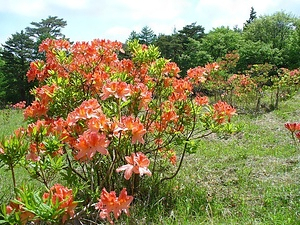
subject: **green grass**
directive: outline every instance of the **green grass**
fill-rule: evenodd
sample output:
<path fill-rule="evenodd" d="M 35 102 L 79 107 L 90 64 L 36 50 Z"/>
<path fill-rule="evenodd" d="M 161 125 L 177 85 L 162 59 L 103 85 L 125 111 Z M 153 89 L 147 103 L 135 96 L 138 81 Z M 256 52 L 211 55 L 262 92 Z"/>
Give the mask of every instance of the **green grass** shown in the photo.
<path fill-rule="evenodd" d="M 296 224 L 300 224 L 300 152 L 296 147 L 291 139 L 289 132 L 284 127 L 284 122 L 300 122 L 300 94 L 287 101 L 280 104 L 280 109 L 272 112 L 256 116 L 240 115 L 234 118 L 232 122 L 242 128 L 242 132 L 230 137 L 222 138 L 215 135 L 200 140 L 197 152 L 187 157 L 182 169 L 176 179 L 166 184 L 161 191 L 163 196 L 148 205 L 138 204 L 134 206 L 133 215 L 130 224 Z"/>
<path fill-rule="evenodd" d="M 284 122 L 300 122 L 300 94 L 287 101 L 281 103 L 278 110 L 256 116 L 244 115 L 237 116 L 232 120 L 233 124 L 240 126 L 242 131 L 234 135 L 222 137 L 215 135 L 202 139 L 198 142 L 198 149 L 196 153 L 188 155 L 178 176 L 173 180 L 164 182 L 160 188 L 159 195 L 155 195 L 150 202 L 135 198 L 135 203 L 131 208 L 131 216 L 122 215 L 120 221 L 124 221 L 124 224 L 198 224 L 289 224 L 300 224 L 300 151 L 294 144 L 284 126 Z M 21 112 L 14 111 L 7 119 L 3 119 L 7 114 L 0 112 L 0 134 L 12 132 L 22 121 Z M 3 169 L 0 169 L 0 201 L 7 198 L 12 191 L 9 173 L 4 173 Z M 156 187 L 150 187 L 149 195 L 157 192 Z M 18 175 L 22 177 L 21 169 Z M 22 183 L 19 179 L 17 183 Z"/>
<path fill-rule="evenodd" d="M 0 137 L 12 134 L 14 130 L 23 125 L 24 123 L 23 111 L 21 110 L 3 109 L 4 110 L 0 110 Z"/>

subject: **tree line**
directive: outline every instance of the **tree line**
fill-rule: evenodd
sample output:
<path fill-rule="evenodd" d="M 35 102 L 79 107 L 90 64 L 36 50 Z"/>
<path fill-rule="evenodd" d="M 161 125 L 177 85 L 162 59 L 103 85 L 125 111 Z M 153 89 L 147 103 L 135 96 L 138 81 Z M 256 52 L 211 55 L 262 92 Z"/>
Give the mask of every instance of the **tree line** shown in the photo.
<path fill-rule="evenodd" d="M 228 52 L 236 58 L 236 66 L 229 72 L 234 73 L 242 73 L 250 68 L 251 65 L 268 63 L 276 68 L 283 68 L 294 69 L 300 67 L 300 18 L 283 11 L 268 15 L 257 16 L 253 6 L 250 11 L 249 19 L 246 20 L 242 29 L 236 27 L 232 28 L 223 26 L 215 28 L 205 34 L 205 28 L 195 22 L 185 26 L 180 30 L 174 30 L 172 34 L 155 34 L 153 30 L 147 26 L 143 27 L 140 32 L 132 31 L 124 45 L 125 51 L 127 41 L 137 39 L 141 44 L 152 45 L 158 47 L 162 57 L 169 59 L 174 62 L 176 62 L 181 70 L 181 74 L 183 77 L 188 69 L 199 66 L 203 66 L 208 63 L 228 60 Z M 43 60 L 44 56 L 38 53 L 38 47 L 41 42 L 47 38 L 66 38 L 61 30 L 67 25 L 67 22 L 61 18 L 49 16 L 48 18 L 38 22 L 32 22 L 30 26 L 25 28 L 25 30 L 12 35 L 2 46 L 0 53 L 0 101 L 2 104 L 13 103 L 24 100 L 28 103 L 32 100 L 29 91 L 35 84 L 34 82 L 28 83 L 26 75 L 30 62 L 37 59 Z M 128 58 L 131 56 L 121 53 L 120 58 Z"/>

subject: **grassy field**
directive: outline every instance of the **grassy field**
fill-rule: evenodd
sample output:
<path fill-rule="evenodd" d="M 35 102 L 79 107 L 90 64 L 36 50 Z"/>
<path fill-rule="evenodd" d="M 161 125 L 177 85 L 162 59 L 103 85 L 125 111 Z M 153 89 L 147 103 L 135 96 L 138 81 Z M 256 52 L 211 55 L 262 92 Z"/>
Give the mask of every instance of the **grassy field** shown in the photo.
<path fill-rule="evenodd" d="M 240 126 L 242 131 L 235 135 L 222 137 L 216 135 L 201 139 L 198 143 L 197 153 L 188 155 L 181 171 L 175 179 L 164 183 L 160 190 L 160 194 L 148 202 L 137 199 L 131 210 L 131 217 L 122 216 L 126 224 L 235 224 L 300 224 L 300 148 L 297 149 L 284 125 L 285 122 L 300 122 L 300 94 L 281 104 L 278 110 L 256 116 L 244 115 L 237 116 L 232 120 L 233 124 Z M 0 111 L 0 135 L 11 132 L 22 120 L 21 112 L 15 111 L 8 113 Z M 0 202 L 6 200 L 12 191 L 10 177 L 2 168 L 0 180 Z"/>
<path fill-rule="evenodd" d="M 242 132 L 230 137 L 221 137 L 215 136 L 202 139 L 199 143 L 198 151 L 194 154 L 188 156 L 177 178 L 164 186 L 163 190 L 164 194 L 149 205 L 141 204 L 134 206 L 136 210 L 131 217 L 140 219 L 129 222 L 133 224 L 233 224 L 300 224 L 300 150 L 296 148 L 288 132 L 283 125 L 287 122 L 300 122 L 300 94 L 281 104 L 280 109 L 269 113 L 256 116 L 240 115 L 234 118 L 232 122 L 242 127 Z"/>

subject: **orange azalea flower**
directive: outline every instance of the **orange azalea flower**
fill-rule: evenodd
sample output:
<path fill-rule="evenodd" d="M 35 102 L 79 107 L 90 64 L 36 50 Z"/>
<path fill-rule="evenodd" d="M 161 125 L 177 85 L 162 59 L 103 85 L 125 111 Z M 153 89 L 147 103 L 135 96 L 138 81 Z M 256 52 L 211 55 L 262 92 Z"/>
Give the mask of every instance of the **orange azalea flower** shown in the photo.
<path fill-rule="evenodd" d="M 39 151 L 36 144 L 35 143 L 31 143 L 29 149 L 30 153 L 27 154 L 26 157 L 27 160 L 31 160 L 35 162 L 40 160 Z"/>
<path fill-rule="evenodd" d="M 33 101 L 30 106 L 27 107 L 24 111 L 24 116 L 26 120 L 28 117 L 33 118 L 40 118 L 42 116 L 47 116 L 47 114 L 48 108 L 44 105 L 37 101 Z"/>
<path fill-rule="evenodd" d="M 144 141 L 143 137 L 146 132 L 146 128 L 145 130 L 143 124 L 139 123 L 140 122 L 136 122 L 135 121 L 134 126 L 132 129 L 132 143 L 135 144 L 136 142 L 140 142 L 140 143 L 144 144 L 145 141 Z"/>
<path fill-rule="evenodd" d="M 31 62 L 30 65 L 29 70 L 28 70 L 26 75 L 28 80 L 28 82 L 34 81 L 36 79 L 40 81 L 42 81 L 49 77 L 49 74 L 45 68 L 45 62 L 38 60 L 39 61 Z"/>
<path fill-rule="evenodd" d="M 74 112 L 69 113 L 67 118 L 66 121 L 69 126 L 75 125 L 76 122 L 81 119 L 86 120 L 84 119 L 97 118 L 102 112 L 101 107 L 96 99 L 89 99 L 89 100 L 82 102 L 82 104 L 73 111 Z"/>
<path fill-rule="evenodd" d="M 192 90 L 192 86 L 191 82 L 187 81 L 189 80 L 179 79 L 181 80 L 174 78 L 173 81 L 173 85 L 172 83 L 175 92 L 178 93 L 182 93 L 191 92 Z"/>
<path fill-rule="evenodd" d="M 99 70 L 99 71 L 94 72 L 91 76 L 92 83 L 96 93 L 100 93 L 99 92 L 102 88 L 104 84 L 104 81 L 108 79 L 109 77 L 109 75 L 104 71 Z"/>
<path fill-rule="evenodd" d="M 52 86 L 45 85 L 39 88 L 36 88 L 34 92 L 35 92 L 36 97 L 38 98 L 40 103 L 43 105 L 48 106 L 49 102 L 53 101 L 52 100 L 52 96 L 57 87 L 56 84 L 50 85 Z"/>
<path fill-rule="evenodd" d="M 226 117 L 228 118 L 228 122 L 230 122 L 230 118 L 234 115 L 235 115 L 236 111 L 234 108 L 225 102 L 222 102 L 220 101 L 213 105 L 215 111 L 213 117 L 216 121 L 220 124 L 224 122 Z"/>
<path fill-rule="evenodd" d="M 171 76 L 172 78 L 173 76 L 177 77 L 180 71 L 180 70 L 176 63 L 174 62 L 167 62 L 167 64 L 166 64 L 163 72 Z"/>
<path fill-rule="evenodd" d="M 294 133 L 296 131 L 300 131 L 300 123 L 285 123 L 284 125 L 290 132 Z"/>
<path fill-rule="evenodd" d="M 108 130 L 110 123 L 109 119 L 107 119 L 107 117 L 103 114 L 99 115 L 96 119 L 96 116 L 95 118 L 91 118 L 88 122 L 88 127 L 90 130 L 97 131 L 104 131 Z"/>
<path fill-rule="evenodd" d="M 213 71 L 211 70 L 217 71 L 219 69 L 219 65 L 215 62 L 213 63 L 207 64 L 205 65 L 205 69 L 209 72 Z"/>
<path fill-rule="evenodd" d="M 65 120 L 61 118 L 58 119 L 53 121 L 51 121 L 51 127 L 50 129 L 51 133 L 52 133 L 60 138 L 62 141 L 67 142 L 70 140 L 70 135 L 68 131 L 67 130 L 67 124 Z"/>
<path fill-rule="evenodd" d="M 161 148 L 160 147 L 159 152 L 163 158 L 168 158 L 172 165 L 176 165 L 177 159 L 175 151 L 171 149 L 169 150 L 168 150 L 165 148 Z"/>
<path fill-rule="evenodd" d="M 122 117 L 121 122 L 124 126 L 124 131 L 131 131 L 132 135 L 132 143 L 135 144 L 136 142 L 140 142 L 140 143 L 144 144 L 144 141 L 143 136 L 146 132 L 146 130 L 141 122 L 137 119 L 135 119 L 131 116 L 127 117 Z"/>
<path fill-rule="evenodd" d="M 199 97 L 201 96 L 196 96 L 194 100 L 195 100 L 196 105 L 203 106 L 204 105 L 208 105 L 209 100 L 207 96 Z"/>
<path fill-rule="evenodd" d="M 113 191 L 112 190 L 109 194 L 105 189 L 104 187 L 101 193 L 101 199 L 99 199 L 99 201 L 95 206 L 96 209 L 101 210 L 100 215 L 101 218 L 103 219 L 107 218 L 110 223 L 112 224 L 114 223 L 110 217 L 110 213 L 113 212 L 115 219 L 118 219 L 122 212 L 123 210 L 129 217 L 129 206 L 133 200 L 133 196 L 131 196 L 127 195 L 126 187 L 125 189 L 124 187 L 120 193 L 119 197 L 117 197 L 115 192 Z"/>
<path fill-rule="evenodd" d="M 159 138 L 154 140 L 155 144 L 159 145 L 157 146 L 162 146 L 164 142 L 163 139 Z"/>
<path fill-rule="evenodd" d="M 131 156 L 126 156 L 125 159 L 126 160 L 128 164 L 122 166 L 116 169 L 116 172 L 119 172 L 125 170 L 124 177 L 127 180 L 129 180 L 132 175 L 132 173 L 139 174 L 140 174 L 141 177 L 144 174 L 151 176 L 152 175 L 150 170 L 148 168 L 150 161 L 142 152 L 138 152 L 136 153 L 132 153 Z"/>
<path fill-rule="evenodd" d="M 139 105 L 138 108 L 141 109 L 143 108 L 148 109 L 148 105 L 149 103 L 152 99 L 152 92 L 149 91 L 147 86 L 146 85 L 142 83 L 138 83 L 137 85 L 133 86 L 131 90 L 132 90 L 132 95 L 137 95 L 139 102 L 135 104 L 137 104 Z"/>
<path fill-rule="evenodd" d="M 75 157 L 76 160 L 85 160 L 90 159 L 98 152 L 104 155 L 108 155 L 109 153 L 107 149 L 108 146 L 110 142 L 109 139 L 108 141 L 105 134 L 101 134 L 97 132 L 89 130 L 88 130 L 78 137 L 77 142 L 74 146 L 78 151 L 77 155 Z"/>
<path fill-rule="evenodd" d="M 12 202 L 10 202 L 9 205 L 6 206 L 6 213 L 9 214 L 10 214 L 15 211 L 16 213 L 20 213 L 20 221 L 22 225 L 24 225 L 35 217 L 35 215 L 34 214 L 30 212 L 25 210 L 23 207 L 23 205 Z M 19 201 L 23 201 L 19 198 L 18 199 Z"/>
<path fill-rule="evenodd" d="M 163 123 L 172 121 L 176 122 L 178 121 L 178 117 L 179 117 L 176 113 L 175 111 L 170 111 L 168 112 L 163 112 L 162 117 L 161 115 L 161 119 Z"/>
<path fill-rule="evenodd" d="M 69 189 L 60 184 L 55 184 L 54 186 L 50 188 L 50 192 L 48 193 L 44 193 L 43 198 L 45 200 L 49 199 L 50 196 L 52 201 L 52 202 L 55 206 L 58 202 L 59 204 L 59 209 L 64 209 L 65 211 L 65 213 L 62 218 L 62 222 L 64 223 L 68 218 L 73 216 L 74 214 L 74 210 L 78 203 L 74 202 L 73 197 L 72 189 Z"/>
<path fill-rule="evenodd" d="M 131 92 L 130 85 L 125 82 L 109 82 L 103 86 L 102 91 L 103 93 L 101 99 L 104 100 L 112 96 L 116 97 L 114 98 L 119 98 L 123 100 L 124 101 L 126 101 L 126 97 L 130 96 L 131 94 Z"/>
<path fill-rule="evenodd" d="M 28 134 L 33 135 L 35 133 L 41 132 L 43 128 L 44 129 L 48 129 L 49 127 L 49 121 L 47 120 L 38 120 L 34 123 L 29 124 L 27 128 L 27 132 Z"/>
<path fill-rule="evenodd" d="M 172 165 L 176 165 L 177 159 L 175 152 L 174 155 L 173 153 L 169 159 Z"/>
<path fill-rule="evenodd" d="M 207 69 L 203 67 L 199 66 L 198 67 L 190 69 L 187 72 L 187 77 L 194 82 L 195 82 L 195 84 L 203 83 L 206 79 L 204 76 L 207 75 Z"/>

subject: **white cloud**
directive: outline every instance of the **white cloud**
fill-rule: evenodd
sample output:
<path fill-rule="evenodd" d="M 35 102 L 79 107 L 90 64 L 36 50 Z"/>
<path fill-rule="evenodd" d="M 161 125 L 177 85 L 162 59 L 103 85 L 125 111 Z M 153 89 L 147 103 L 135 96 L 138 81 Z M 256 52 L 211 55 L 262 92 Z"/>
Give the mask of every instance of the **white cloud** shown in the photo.
<path fill-rule="evenodd" d="M 62 7 L 66 9 L 84 9 L 93 5 L 91 3 L 89 6 L 89 0 L 53 0 L 49 1 L 49 4 L 52 4 L 57 6 Z"/>
<path fill-rule="evenodd" d="M 0 11 L 8 13 L 13 13 L 17 15 L 30 16 L 37 16 L 42 15 L 43 12 L 45 12 L 46 6 L 46 2 L 37 0 L 14 0 L 10 1 L 4 0 L 0 0 Z"/>
<path fill-rule="evenodd" d="M 257 16 L 264 14 L 268 11 L 270 11 L 270 9 L 273 14 L 276 10 L 274 9 L 279 8 L 281 0 L 229 0 L 225 1 L 213 0 L 199 0 L 195 10 L 199 13 L 200 21 L 207 21 L 207 28 L 209 29 L 221 26 L 227 26 L 232 27 L 236 25 L 242 28 L 243 23 L 249 18 L 250 12 L 250 8 L 254 6 L 254 10 L 257 12 Z"/>
<path fill-rule="evenodd" d="M 150 1 L 146 0 L 117 0 L 117 4 L 124 9 L 131 18 L 137 20 L 141 19 L 143 20 L 147 19 L 158 20 L 170 20 L 174 19 L 180 15 L 189 4 L 188 1 L 184 0 L 154 0 Z"/>
<path fill-rule="evenodd" d="M 127 27 L 113 27 L 111 28 L 110 28 L 106 31 L 103 34 L 104 37 L 107 37 L 104 39 L 109 39 L 115 41 L 113 40 L 121 41 L 125 41 L 124 38 L 125 37 L 129 37 L 130 33 L 131 33 L 132 29 Z"/>

